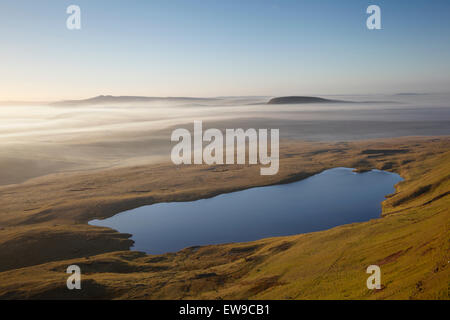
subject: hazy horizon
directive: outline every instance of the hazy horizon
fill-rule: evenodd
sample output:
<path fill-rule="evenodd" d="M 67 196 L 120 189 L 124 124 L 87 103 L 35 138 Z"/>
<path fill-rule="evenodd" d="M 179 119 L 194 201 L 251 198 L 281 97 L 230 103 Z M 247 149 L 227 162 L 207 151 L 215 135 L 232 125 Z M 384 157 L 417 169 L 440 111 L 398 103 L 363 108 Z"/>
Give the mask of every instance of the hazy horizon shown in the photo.
<path fill-rule="evenodd" d="M 130 97 L 164 99 L 217 99 L 240 98 L 252 99 L 253 98 L 264 98 L 269 99 L 273 97 L 290 96 L 300 96 L 323 97 L 375 97 L 418 96 L 433 96 L 442 95 L 440 96 L 450 95 L 450 91 L 444 91 L 440 92 L 396 92 L 388 93 L 384 92 L 378 93 L 358 93 L 360 94 L 350 93 L 333 94 L 327 93 L 295 93 L 283 95 L 264 94 L 254 95 L 234 95 L 208 96 L 183 96 L 175 95 L 160 96 L 150 95 L 110 94 L 101 93 L 93 96 L 79 97 L 68 97 L 52 100 L 0 100 L 0 105 L 6 105 L 11 102 L 11 106 L 18 105 L 24 106 L 28 103 L 39 105 L 44 105 L 69 101 L 82 101 L 100 97 Z"/>
<path fill-rule="evenodd" d="M 188 99 L 170 100 L 158 100 L 135 103 L 89 104 L 58 106 L 42 104 L 31 105 L 5 105 L 0 108 L 0 166 L 9 169 L 0 172 L 0 185 L 21 182 L 31 178 L 52 173 L 135 165 L 170 161 L 170 136 L 173 129 L 182 127 L 191 129 L 194 120 L 202 120 L 205 128 L 211 127 L 223 130 L 227 128 L 280 128 L 280 138 L 311 141 L 340 141 L 420 135 L 448 135 L 450 126 L 450 95 L 432 95 L 362 96 L 330 96 L 357 103 L 329 104 L 325 103 L 280 105 L 268 105 L 265 97 L 226 97 L 218 99 L 192 100 Z"/>

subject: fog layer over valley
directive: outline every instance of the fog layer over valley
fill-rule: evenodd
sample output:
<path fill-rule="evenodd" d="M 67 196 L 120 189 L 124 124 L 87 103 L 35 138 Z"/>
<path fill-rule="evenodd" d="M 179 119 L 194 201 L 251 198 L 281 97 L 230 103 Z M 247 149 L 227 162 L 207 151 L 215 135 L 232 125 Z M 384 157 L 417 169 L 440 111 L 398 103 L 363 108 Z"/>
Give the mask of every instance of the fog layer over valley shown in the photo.
<path fill-rule="evenodd" d="M 208 99 L 160 99 L 132 102 L 109 102 L 105 104 L 82 104 L 0 105 L 0 185 L 19 183 L 38 176 L 68 171 L 87 170 L 170 161 L 170 150 L 174 144 L 169 139 L 174 128 L 182 127 L 192 130 L 194 120 L 202 120 L 204 129 L 213 127 L 221 129 L 230 128 L 280 128 L 280 139 L 297 139 L 313 141 L 345 141 L 349 140 L 421 135 L 450 135 L 450 97 L 445 95 L 404 95 L 384 96 L 321 96 L 327 99 L 351 101 L 364 101 L 364 103 L 267 104 L 271 97 L 223 97 Z"/>

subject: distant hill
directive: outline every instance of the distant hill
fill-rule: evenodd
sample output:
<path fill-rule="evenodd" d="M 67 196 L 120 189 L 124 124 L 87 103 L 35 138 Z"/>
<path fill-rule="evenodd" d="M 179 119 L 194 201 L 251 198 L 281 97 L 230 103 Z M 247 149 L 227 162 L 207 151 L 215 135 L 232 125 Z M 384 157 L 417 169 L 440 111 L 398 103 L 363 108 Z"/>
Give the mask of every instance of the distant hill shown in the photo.
<path fill-rule="evenodd" d="M 428 95 L 428 93 L 423 93 L 409 92 L 405 92 L 403 93 L 398 93 L 393 95 L 398 96 L 413 96 Z"/>
<path fill-rule="evenodd" d="M 349 101 L 335 100 L 327 99 L 318 97 L 304 96 L 286 96 L 284 97 L 279 97 L 273 98 L 266 103 L 269 104 L 300 104 L 321 103 L 346 103 Z"/>
<path fill-rule="evenodd" d="M 91 105 L 100 104 L 123 103 L 135 103 L 157 101 L 182 101 L 180 100 L 190 101 L 218 100 L 214 98 L 203 98 L 181 97 L 157 97 L 135 96 L 118 96 L 104 95 L 100 95 L 95 97 L 86 99 L 78 100 L 68 100 L 56 102 L 52 103 L 52 105 L 66 106 L 71 105 Z"/>

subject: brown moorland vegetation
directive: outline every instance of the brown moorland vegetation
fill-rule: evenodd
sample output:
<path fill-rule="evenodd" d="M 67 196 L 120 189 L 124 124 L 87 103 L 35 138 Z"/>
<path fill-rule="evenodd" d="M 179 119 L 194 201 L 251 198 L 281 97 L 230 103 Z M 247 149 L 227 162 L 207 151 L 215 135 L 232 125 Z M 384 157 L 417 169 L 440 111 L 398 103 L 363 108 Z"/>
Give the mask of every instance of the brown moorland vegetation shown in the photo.
<path fill-rule="evenodd" d="M 57 174 L 36 178 L 20 184 L 0 186 L 0 299 L 74 298 L 163 299 L 313 299 L 449 299 L 449 245 L 450 137 L 412 137 L 392 139 L 331 143 L 283 141 L 280 152 L 280 173 L 275 176 L 259 176 L 259 166 L 175 166 L 170 163 L 87 172 Z M 95 218 L 105 218 L 128 209 L 164 201 L 185 201 L 214 196 L 218 194 L 259 186 L 297 181 L 329 168 L 341 166 L 352 167 L 360 171 L 376 168 L 399 173 L 405 180 L 396 185 L 396 191 L 383 202 L 383 218 L 346 225 L 319 232 L 258 240 L 253 242 L 193 247 L 174 253 L 151 255 L 129 250 L 132 242 L 127 235 L 105 228 L 91 226 L 86 223 Z M 377 263 L 382 269 L 382 289 L 373 291 L 366 289 L 366 267 Z M 65 269 L 72 264 L 80 265 L 82 272 L 82 290 L 67 290 Z"/>

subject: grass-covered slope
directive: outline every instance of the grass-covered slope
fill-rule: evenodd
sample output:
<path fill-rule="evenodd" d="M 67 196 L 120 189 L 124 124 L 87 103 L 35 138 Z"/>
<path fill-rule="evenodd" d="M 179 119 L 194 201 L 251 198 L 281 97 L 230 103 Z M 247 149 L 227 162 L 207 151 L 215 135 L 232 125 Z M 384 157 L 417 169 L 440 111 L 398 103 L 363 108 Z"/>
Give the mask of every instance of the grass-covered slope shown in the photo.
<path fill-rule="evenodd" d="M 30 219 L 38 220 L 39 215 L 26 214 L 25 224 L 17 217 L 9 218 L 4 214 L 3 221 L 10 219 L 17 225 L 5 228 L 0 235 L 7 239 L 4 232 L 26 235 L 25 228 L 45 229 L 60 234 L 61 247 L 66 245 L 73 258 L 67 253 L 62 257 L 52 256 L 53 250 L 47 251 L 48 259 L 55 260 L 18 269 L 11 266 L 0 274 L 0 298 L 78 298 L 185 299 L 191 298 L 226 299 L 449 299 L 449 292 L 450 186 L 450 155 L 448 138 L 396 140 L 389 142 L 362 142 L 347 144 L 305 147 L 300 151 L 293 145 L 283 150 L 284 162 L 281 180 L 286 181 L 298 179 L 328 167 L 346 165 L 365 170 L 372 167 L 399 172 L 406 180 L 397 185 L 396 192 L 383 203 L 383 217 L 368 222 L 351 224 L 324 231 L 294 236 L 265 239 L 252 242 L 188 248 L 176 253 L 155 256 L 131 251 L 116 251 L 119 235 L 77 223 L 81 216 L 90 219 L 94 213 L 73 211 L 71 216 L 59 222 L 58 226 L 50 227 L 47 221 L 53 221 L 52 211 L 45 215 L 46 222 L 30 224 Z M 83 272 L 82 290 L 67 291 L 65 270 L 69 264 L 78 264 Z M 382 274 L 382 289 L 373 291 L 366 288 L 366 267 L 373 264 L 380 265 Z M 247 167 L 239 175 L 223 173 L 221 187 L 245 188 Z M 158 169 L 153 169 L 153 190 L 158 188 Z M 310 162 L 309 171 L 300 172 L 296 166 L 299 162 L 303 165 Z M 53 239 L 51 235 L 42 234 L 32 239 L 37 243 L 43 239 Z M 111 252 L 99 254 L 98 243 L 103 243 Z M 211 175 L 210 171 L 202 171 L 205 180 L 221 174 Z M 181 189 L 177 189 L 179 199 L 189 198 L 189 191 L 184 196 Z M 216 181 L 212 178 L 208 186 L 210 190 L 216 188 Z M 259 181 L 257 176 L 255 184 L 269 184 L 274 181 Z M 195 194 L 206 196 L 200 186 Z M 18 251 L 26 248 L 13 241 Z M 118 181 L 118 177 L 108 176 L 109 181 Z M 40 252 L 29 252 L 32 257 Z M 85 242 L 93 245 L 80 246 Z"/>

